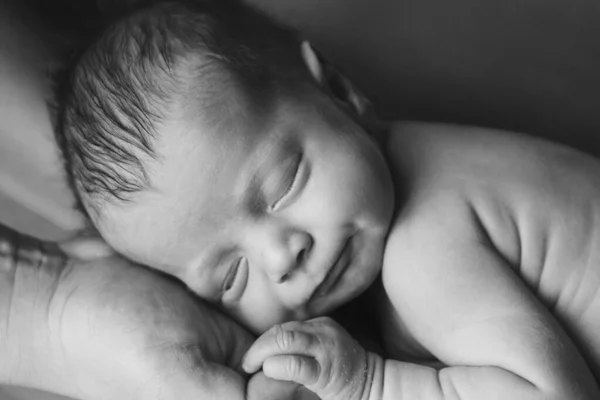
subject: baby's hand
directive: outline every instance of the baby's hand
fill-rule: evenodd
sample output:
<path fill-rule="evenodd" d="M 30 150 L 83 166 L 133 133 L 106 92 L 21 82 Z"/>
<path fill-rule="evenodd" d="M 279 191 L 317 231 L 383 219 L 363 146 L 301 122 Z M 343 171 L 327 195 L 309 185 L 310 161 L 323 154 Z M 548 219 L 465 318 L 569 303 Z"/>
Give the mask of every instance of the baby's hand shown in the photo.
<path fill-rule="evenodd" d="M 338 324 L 330 318 L 322 317 L 304 322 L 290 322 L 275 326 L 257 339 L 247 352 L 244 358 L 243 368 L 249 373 L 255 373 L 262 368 L 265 375 L 273 379 L 291 381 L 301 384 L 324 400 L 361 400 L 368 397 L 368 384 L 367 352 Z"/>

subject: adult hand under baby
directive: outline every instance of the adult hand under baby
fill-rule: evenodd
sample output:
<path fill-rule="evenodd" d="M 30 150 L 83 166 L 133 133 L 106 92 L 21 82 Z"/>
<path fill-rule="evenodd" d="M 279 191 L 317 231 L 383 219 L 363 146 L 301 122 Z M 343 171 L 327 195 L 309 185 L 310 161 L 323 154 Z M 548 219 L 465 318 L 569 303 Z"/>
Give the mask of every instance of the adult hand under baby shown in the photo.
<path fill-rule="evenodd" d="M 61 245 L 62 252 L 53 246 L 57 254 L 43 254 L 34 262 L 27 262 L 34 248 L 38 255 L 44 246 L 35 241 L 24 248 L 15 245 L 16 234 L 0 226 L 0 244 L 9 248 L 17 265 L 11 299 L 0 304 L 7 307 L 7 333 L 2 344 L 4 383 L 37 388 L 85 400 L 124 399 L 182 399 L 224 398 L 235 400 L 272 399 L 293 400 L 299 385 L 277 382 L 260 375 L 248 379 L 239 367 L 243 355 L 254 339 L 246 330 L 195 298 L 178 282 L 122 259 L 92 240 L 77 240 Z"/>
<path fill-rule="evenodd" d="M 335 321 L 327 317 L 321 317 L 304 322 L 288 322 L 274 327 L 257 339 L 244 357 L 243 369 L 252 374 L 261 368 L 265 375 L 271 378 L 284 381 L 292 381 L 301 384 L 324 400 L 368 400 L 373 377 L 373 366 L 379 356 L 366 351 Z"/>

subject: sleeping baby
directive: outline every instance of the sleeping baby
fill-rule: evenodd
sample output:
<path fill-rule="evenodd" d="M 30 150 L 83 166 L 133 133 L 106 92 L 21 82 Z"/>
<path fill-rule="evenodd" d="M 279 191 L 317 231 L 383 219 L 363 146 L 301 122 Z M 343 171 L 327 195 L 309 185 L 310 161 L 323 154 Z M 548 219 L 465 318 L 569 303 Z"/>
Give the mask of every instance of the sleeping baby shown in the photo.
<path fill-rule="evenodd" d="M 133 9 L 111 23 L 74 63 L 62 91 L 58 135 L 71 183 L 82 209 L 105 240 L 117 251 L 134 261 L 175 276 L 197 294 L 260 336 L 245 355 L 243 367 L 247 373 L 261 371 L 272 379 L 297 382 L 325 400 L 424 399 L 599 399 L 600 370 L 600 162 L 576 151 L 534 138 L 478 128 L 405 122 L 378 123 L 361 94 L 292 32 L 238 1 L 165 1 Z M 328 314 L 363 294 L 381 330 L 382 355 L 366 350 Z"/>

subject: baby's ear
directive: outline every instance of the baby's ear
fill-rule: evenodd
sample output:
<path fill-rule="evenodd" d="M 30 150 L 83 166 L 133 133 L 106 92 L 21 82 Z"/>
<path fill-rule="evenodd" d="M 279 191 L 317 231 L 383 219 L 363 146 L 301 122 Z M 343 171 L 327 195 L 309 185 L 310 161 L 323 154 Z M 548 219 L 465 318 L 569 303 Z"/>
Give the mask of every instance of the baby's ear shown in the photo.
<path fill-rule="evenodd" d="M 357 116 L 362 119 L 372 113 L 372 103 L 356 88 L 352 82 L 339 72 L 339 70 L 321 56 L 312 46 L 308 41 L 304 41 L 301 45 L 302 56 L 310 73 L 318 84 L 338 102 L 349 108 Z"/>

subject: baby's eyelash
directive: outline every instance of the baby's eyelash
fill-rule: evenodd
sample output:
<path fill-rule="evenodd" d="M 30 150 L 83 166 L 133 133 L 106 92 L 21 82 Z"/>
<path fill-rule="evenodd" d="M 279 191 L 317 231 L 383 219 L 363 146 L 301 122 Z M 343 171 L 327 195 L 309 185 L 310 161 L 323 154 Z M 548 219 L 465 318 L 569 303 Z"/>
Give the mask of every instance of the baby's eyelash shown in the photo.
<path fill-rule="evenodd" d="M 287 195 L 293 191 L 298 182 L 298 174 L 303 158 L 301 154 L 300 154 L 295 164 L 294 173 L 291 183 L 289 185 L 279 198 L 279 199 L 270 206 L 270 210 L 275 210 L 280 203 L 286 199 Z"/>
<path fill-rule="evenodd" d="M 249 271 L 248 260 L 244 257 L 240 257 L 231 268 L 226 281 L 224 281 L 220 298 L 220 303 L 224 305 L 231 305 L 238 301 L 243 295 L 248 284 Z"/>
<path fill-rule="evenodd" d="M 225 292 L 232 288 L 236 278 L 238 274 L 239 268 L 242 259 L 238 259 L 230 268 L 223 282 L 222 287 L 222 291 Z"/>

